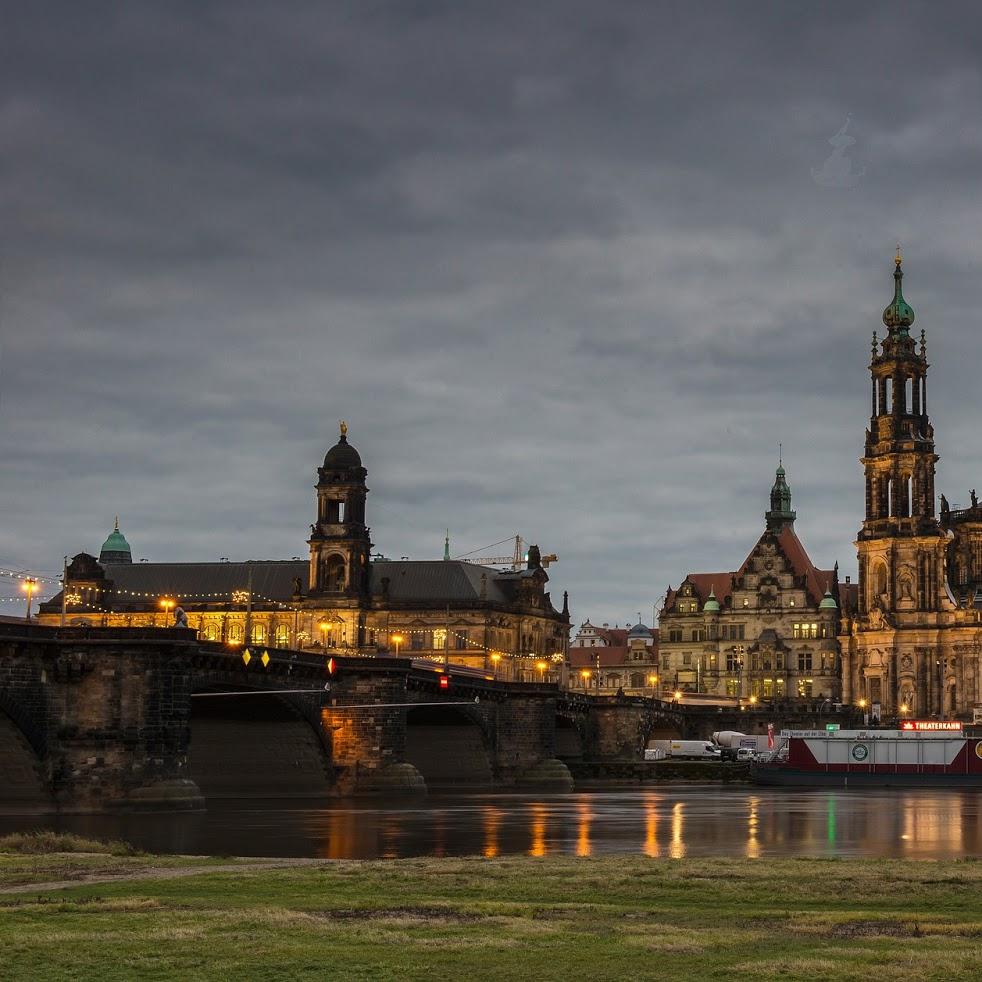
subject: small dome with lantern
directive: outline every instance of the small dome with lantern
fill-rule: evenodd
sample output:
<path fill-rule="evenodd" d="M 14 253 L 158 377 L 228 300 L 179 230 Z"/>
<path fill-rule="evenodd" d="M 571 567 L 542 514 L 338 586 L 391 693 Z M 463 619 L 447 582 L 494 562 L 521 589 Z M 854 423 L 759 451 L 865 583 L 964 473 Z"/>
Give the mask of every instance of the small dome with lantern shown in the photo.
<path fill-rule="evenodd" d="M 109 535 L 101 547 L 99 558 L 100 564 L 132 564 L 131 547 L 120 530 L 118 516 L 116 516 L 114 529 Z"/>

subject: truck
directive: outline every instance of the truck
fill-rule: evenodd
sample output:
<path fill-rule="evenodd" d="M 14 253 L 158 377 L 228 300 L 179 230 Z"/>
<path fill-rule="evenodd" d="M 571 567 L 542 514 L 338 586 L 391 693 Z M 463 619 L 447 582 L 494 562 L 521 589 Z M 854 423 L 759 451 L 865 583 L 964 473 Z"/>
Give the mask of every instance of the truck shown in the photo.
<path fill-rule="evenodd" d="M 712 741 L 720 749 L 723 760 L 738 760 L 738 751 L 742 749 L 749 749 L 756 755 L 769 755 L 779 748 L 786 741 L 777 736 L 774 737 L 774 747 L 768 747 L 768 734 L 746 734 L 736 731 L 720 731 L 712 733 Z"/>
<path fill-rule="evenodd" d="M 645 760 L 657 760 L 659 752 L 668 757 L 676 759 L 693 759 L 720 760 L 720 749 L 711 742 L 704 740 L 655 739 L 650 741 L 645 752 Z"/>

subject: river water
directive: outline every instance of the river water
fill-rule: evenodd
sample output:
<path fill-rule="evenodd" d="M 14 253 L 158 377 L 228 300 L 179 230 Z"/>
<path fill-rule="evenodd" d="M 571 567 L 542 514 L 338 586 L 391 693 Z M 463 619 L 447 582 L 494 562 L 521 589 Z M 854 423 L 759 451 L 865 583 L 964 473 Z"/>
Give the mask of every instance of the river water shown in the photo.
<path fill-rule="evenodd" d="M 137 814 L 66 816 L 0 814 L 0 833 L 40 828 L 55 828 L 97 838 L 122 839 L 153 852 L 277 857 L 374 858 L 471 855 L 578 855 L 630 854 L 674 858 L 716 856 L 762 858 L 782 856 L 949 858 L 982 854 L 982 794 L 970 791 L 798 790 L 686 785 L 670 789 L 595 791 L 559 795 L 515 794 L 433 795 L 422 800 L 332 800 L 328 802 L 214 801 L 207 812 L 191 814 Z"/>

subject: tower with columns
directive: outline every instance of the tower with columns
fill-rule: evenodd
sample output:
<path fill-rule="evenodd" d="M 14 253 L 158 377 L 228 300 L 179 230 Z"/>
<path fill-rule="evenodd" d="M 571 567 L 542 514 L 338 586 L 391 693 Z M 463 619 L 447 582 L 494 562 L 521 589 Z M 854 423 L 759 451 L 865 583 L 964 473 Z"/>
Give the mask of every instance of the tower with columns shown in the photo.
<path fill-rule="evenodd" d="M 981 698 L 979 672 L 982 636 L 977 612 L 954 600 L 947 576 L 949 537 L 935 513 L 935 435 L 927 411 L 927 357 L 925 332 L 921 330 L 918 344 L 910 334 L 915 312 L 904 297 L 902 260 L 898 247 L 894 271 L 894 296 L 881 317 L 888 333 L 880 341 L 874 332 L 871 362 L 871 414 L 862 461 L 865 473 L 865 516 L 856 541 L 859 575 L 854 605 L 843 619 L 842 648 L 843 700 L 865 706 L 869 714 L 882 720 L 908 716 L 968 716 Z"/>

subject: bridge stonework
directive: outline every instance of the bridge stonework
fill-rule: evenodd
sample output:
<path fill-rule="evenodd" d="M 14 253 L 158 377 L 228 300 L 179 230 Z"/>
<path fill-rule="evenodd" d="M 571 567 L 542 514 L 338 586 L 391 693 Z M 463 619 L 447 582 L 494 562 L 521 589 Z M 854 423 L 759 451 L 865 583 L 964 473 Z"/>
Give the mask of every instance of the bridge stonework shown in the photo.
<path fill-rule="evenodd" d="M 54 630 L 26 625 L 0 635 L 0 710 L 10 717 L 34 752 L 36 773 L 55 806 L 64 811 L 98 811 L 112 806 L 187 808 L 202 807 L 203 799 L 188 775 L 188 665 L 193 646 L 182 631 L 106 631 L 95 641 L 87 629 L 65 629 L 56 639 Z"/>
<path fill-rule="evenodd" d="M 432 786 L 572 788 L 571 772 L 556 756 L 557 717 L 563 724 L 564 747 L 591 761 L 639 760 L 652 733 L 671 731 L 684 738 L 707 737 L 715 730 L 766 731 L 766 725 L 822 728 L 825 718 L 768 712 L 720 713 L 641 698 L 590 697 L 559 692 L 553 684 L 502 682 L 450 665 L 448 690 L 440 686 L 441 667 L 404 658 L 339 657 L 333 677 L 321 653 L 254 648 L 250 658 L 181 629 L 71 628 L 0 623 L 0 798 L 25 801 L 33 794 L 62 811 L 96 811 L 117 808 L 199 808 L 206 803 L 193 775 L 209 785 L 206 795 L 274 794 L 342 794 L 421 792 Z M 198 765 L 195 771 L 195 732 L 200 734 Z"/>

